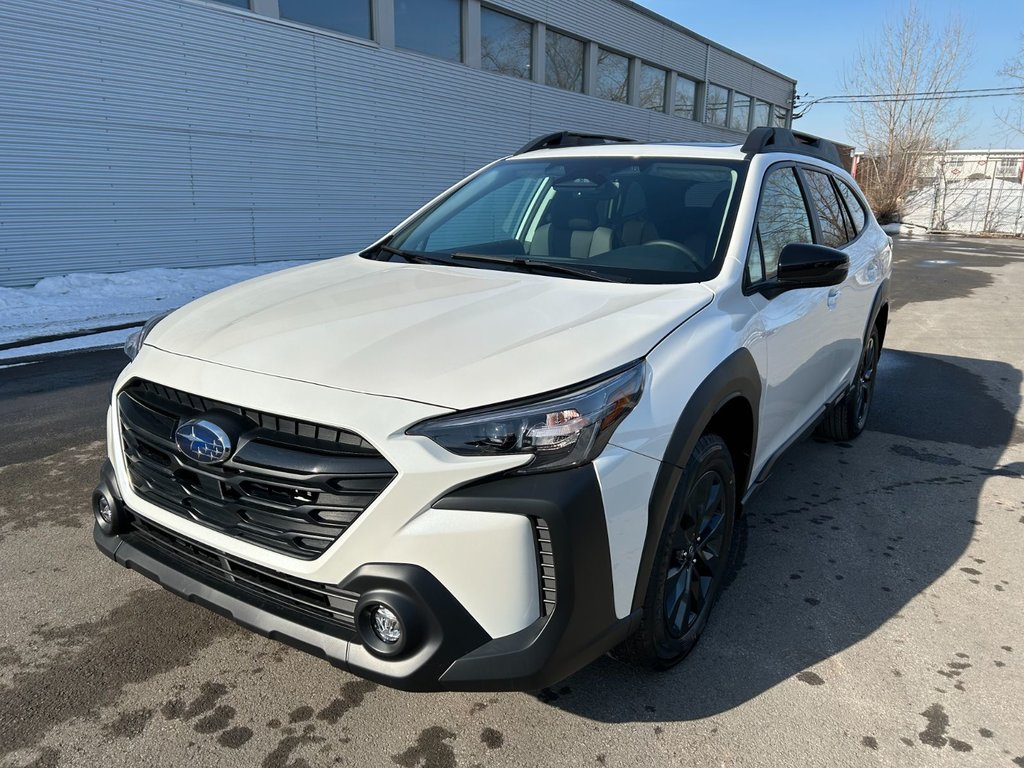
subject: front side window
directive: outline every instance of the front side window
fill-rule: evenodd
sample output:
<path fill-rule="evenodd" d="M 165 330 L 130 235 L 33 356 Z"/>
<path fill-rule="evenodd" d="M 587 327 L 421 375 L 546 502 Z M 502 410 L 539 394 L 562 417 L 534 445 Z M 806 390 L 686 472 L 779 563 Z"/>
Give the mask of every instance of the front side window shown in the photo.
<path fill-rule="evenodd" d="M 853 235 L 848 236 L 846 230 L 846 221 L 843 205 L 838 198 L 828 175 L 824 173 L 804 168 L 803 172 L 807 185 L 809 198 L 816 212 L 821 234 L 820 244 L 835 248 L 844 246 Z"/>
<path fill-rule="evenodd" d="M 533 25 L 529 22 L 485 7 L 481 9 L 481 65 L 484 70 L 530 80 L 533 31 Z"/>
<path fill-rule="evenodd" d="M 664 70 L 647 64 L 642 64 L 640 74 L 640 84 L 639 107 L 659 111 L 664 111 L 665 105 L 666 79 L 668 73 Z"/>
<path fill-rule="evenodd" d="M 748 263 L 748 277 L 752 283 L 756 274 L 768 280 L 777 276 L 779 256 L 784 247 L 791 243 L 813 243 L 813 238 L 809 214 L 793 167 L 787 167 L 770 172 L 763 185 L 759 210 L 752 240 L 751 253 Z M 761 262 L 754 267 L 749 264 L 756 258 Z"/>
<path fill-rule="evenodd" d="M 741 162 L 666 158 L 589 157 L 546 160 L 511 159 L 491 167 L 433 206 L 392 238 L 387 246 L 417 258 L 483 268 L 508 268 L 511 260 L 528 260 L 534 270 L 537 264 L 579 270 L 606 280 L 662 284 L 694 282 L 709 279 L 718 270 L 727 221 L 745 165 Z M 403 258 L 384 248 L 383 257 Z"/>
<path fill-rule="evenodd" d="M 365 38 L 371 38 L 371 17 L 369 0 L 358 0 L 347 2 L 339 2 L 335 0 L 278 0 L 280 18 L 286 19 Z"/>
<path fill-rule="evenodd" d="M 585 44 L 580 40 L 548 29 L 546 33 L 545 48 L 546 52 L 545 81 L 547 85 L 570 91 L 583 92 L 584 54 Z"/>
<path fill-rule="evenodd" d="M 678 117 L 681 117 L 692 120 L 696 120 L 697 90 L 697 82 L 681 76 L 677 76 L 675 83 L 675 100 L 673 108 L 673 114 Z"/>
<path fill-rule="evenodd" d="M 629 61 L 627 57 L 603 49 L 599 49 L 596 77 L 596 95 L 601 98 L 622 103 L 628 103 Z"/>
<path fill-rule="evenodd" d="M 395 43 L 397 47 L 416 51 L 451 61 L 462 61 L 462 23 L 461 0 L 395 0 Z"/>
<path fill-rule="evenodd" d="M 750 117 L 752 100 L 750 96 L 734 92 L 732 110 L 730 114 L 730 128 L 739 131 L 747 131 Z"/>
<path fill-rule="evenodd" d="M 709 124 L 722 127 L 727 127 L 728 105 L 729 91 L 720 86 L 709 84 L 707 88 L 705 117 L 705 121 Z"/>

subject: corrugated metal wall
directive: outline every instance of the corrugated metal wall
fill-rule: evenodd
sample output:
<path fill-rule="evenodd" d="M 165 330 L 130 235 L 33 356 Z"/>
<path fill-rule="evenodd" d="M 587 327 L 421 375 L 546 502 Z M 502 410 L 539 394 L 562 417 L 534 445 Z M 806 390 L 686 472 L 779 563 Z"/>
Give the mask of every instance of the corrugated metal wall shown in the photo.
<path fill-rule="evenodd" d="M 46 276 L 76 271 L 114 271 L 155 266 L 191 266 L 335 256 L 363 247 L 458 178 L 542 133 L 567 127 L 657 139 L 737 140 L 738 134 L 644 110 L 328 34 L 193 0 L 3 0 L 0 4 L 0 285 L 26 285 Z M 508 8 L 702 78 L 707 46 L 611 0 L 587 3 L 587 14 L 571 8 L 579 3 L 508 0 Z M 712 80 L 779 103 L 789 96 L 793 84 L 741 60 L 712 51 Z"/>

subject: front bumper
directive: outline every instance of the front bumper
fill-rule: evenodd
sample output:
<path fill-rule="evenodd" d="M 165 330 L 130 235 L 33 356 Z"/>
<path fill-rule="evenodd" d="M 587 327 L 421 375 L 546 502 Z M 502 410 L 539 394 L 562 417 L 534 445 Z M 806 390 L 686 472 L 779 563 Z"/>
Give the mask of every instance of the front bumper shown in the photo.
<path fill-rule="evenodd" d="M 335 585 L 320 585 L 327 594 L 328 610 L 310 611 L 308 600 L 295 600 L 295 578 L 258 568 L 170 532 L 173 545 L 161 541 L 164 532 L 125 507 L 110 462 L 104 465 L 98 490 L 120 504 L 125 520 L 120 533 L 108 535 L 97 526 L 93 535 L 100 550 L 122 565 L 139 572 L 186 599 L 220 613 L 257 632 L 323 658 L 355 674 L 404 690 L 536 690 L 560 681 L 624 639 L 634 627 L 638 613 L 621 620 L 616 618 L 606 522 L 599 485 L 592 464 L 563 472 L 484 480 L 462 488 L 434 502 L 433 508 L 520 515 L 546 522 L 553 554 L 555 603 L 547 613 L 519 632 L 493 639 L 434 575 L 420 566 L 398 563 L 371 563 L 360 566 Z M 357 620 L 368 599 L 381 594 L 394 595 L 417 616 L 414 642 L 401 655 L 385 657 L 373 652 L 361 638 Z"/>

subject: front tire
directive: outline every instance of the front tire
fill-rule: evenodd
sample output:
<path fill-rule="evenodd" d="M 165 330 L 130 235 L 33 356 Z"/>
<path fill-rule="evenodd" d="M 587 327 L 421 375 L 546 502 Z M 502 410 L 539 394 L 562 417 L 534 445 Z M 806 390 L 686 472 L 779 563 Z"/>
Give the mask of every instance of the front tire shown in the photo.
<path fill-rule="evenodd" d="M 873 401 L 878 362 L 881 349 L 881 340 L 878 327 L 874 326 L 865 343 L 853 385 L 840 401 L 826 413 L 818 430 L 819 437 L 836 441 L 848 441 L 860 435 L 864 430 Z"/>
<path fill-rule="evenodd" d="M 640 665 L 660 669 L 671 667 L 680 661 L 692 650 L 705 627 L 729 564 L 737 505 L 736 477 L 731 455 L 725 442 L 718 435 L 704 435 L 698 441 L 687 462 L 682 479 L 674 495 L 661 537 L 643 608 L 643 615 L 639 629 L 616 650 L 616 656 Z"/>

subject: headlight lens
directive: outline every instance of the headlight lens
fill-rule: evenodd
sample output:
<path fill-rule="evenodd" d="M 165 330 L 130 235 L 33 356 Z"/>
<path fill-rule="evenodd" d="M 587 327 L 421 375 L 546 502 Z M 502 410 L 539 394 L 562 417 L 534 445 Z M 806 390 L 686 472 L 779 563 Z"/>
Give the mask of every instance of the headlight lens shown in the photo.
<path fill-rule="evenodd" d="M 134 360 L 138 354 L 147 336 L 154 327 L 164 318 L 171 314 L 172 310 L 160 314 L 149 319 L 141 329 L 131 334 L 126 340 L 124 346 L 124 351 L 130 360 Z"/>
<path fill-rule="evenodd" d="M 596 382 L 586 384 L 571 392 L 499 407 L 481 409 L 428 420 L 409 428 L 407 434 L 427 437 L 454 454 L 468 456 L 533 454 L 533 461 L 515 471 L 522 473 L 566 468 L 586 463 L 600 454 L 617 426 L 634 408 L 641 397 L 647 365 L 639 361 Z"/>

